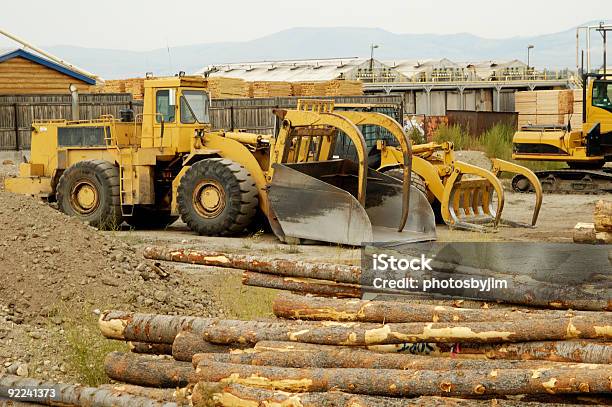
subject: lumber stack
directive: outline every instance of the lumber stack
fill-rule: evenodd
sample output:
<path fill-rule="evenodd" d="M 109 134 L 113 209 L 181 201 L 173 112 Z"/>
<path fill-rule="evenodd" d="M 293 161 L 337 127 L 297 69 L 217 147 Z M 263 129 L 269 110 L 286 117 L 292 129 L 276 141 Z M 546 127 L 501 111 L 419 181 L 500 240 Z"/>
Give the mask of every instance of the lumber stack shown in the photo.
<path fill-rule="evenodd" d="M 292 88 L 290 82 L 276 81 L 257 81 L 249 83 L 249 97 L 254 98 L 284 97 L 292 96 Z"/>
<path fill-rule="evenodd" d="M 546 125 L 560 125 L 567 124 L 567 120 L 571 117 L 573 120 L 575 102 L 574 101 L 574 96 L 576 92 L 573 90 L 543 90 L 539 91 L 533 91 L 519 92 L 515 93 L 515 109 L 518 113 L 518 123 L 519 127 L 529 124 Z M 581 111 L 581 106 L 578 111 L 577 116 Z M 575 119 L 577 121 L 582 119 Z"/>
<path fill-rule="evenodd" d="M 211 98 L 215 99 L 232 98 L 245 98 L 249 97 L 249 86 L 247 82 L 239 78 L 215 77 L 205 78 L 205 85 L 211 95 Z"/>
<path fill-rule="evenodd" d="M 134 99 L 139 100 L 144 98 L 144 78 L 127 78 L 129 79 L 107 80 L 105 81 L 104 85 L 92 87 L 92 93 L 131 93 Z"/>
<path fill-rule="evenodd" d="M 341 294 L 349 287 L 359 290 L 360 267 L 355 266 L 315 263 L 195 250 L 171 250 L 157 247 L 144 250 L 147 257 L 244 270 L 258 278 L 270 276 L 278 287 L 303 293 L 281 292 L 273 302 L 274 319 L 250 321 L 184 316 L 142 314 L 120 311 L 107 311 L 101 314 L 99 324 L 102 334 L 109 339 L 134 342 L 150 354 L 128 353 L 111 352 L 105 359 L 105 370 L 112 380 L 146 388 L 183 388 L 193 406 L 474 406 L 565 405 L 584 402 L 605 403 L 612 393 L 612 314 L 606 310 L 586 311 L 516 307 L 512 305 L 413 299 L 408 296 L 401 301 L 367 300 L 332 295 L 334 284 L 342 286 Z M 313 284 L 328 284 L 325 296 L 308 294 Z M 609 224 L 609 218 L 598 216 L 600 224 Z M 303 284 L 283 286 L 284 279 Z"/>
<path fill-rule="evenodd" d="M 612 201 L 599 200 L 595 206 L 593 223 L 585 223 L 581 222 L 576 224 L 574 228 L 573 239 L 575 243 L 600 244 L 612 244 Z"/>
<path fill-rule="evenodd" d="M 544 402 L 549 401 L 571 403 L 576 396 L 603 397 L 611 393 L 609 378 L 612 374 L 612 328 L 609 313 L 541 310 L 495 309 L 467 309 L 406 303 L 313 297 L 284 293 L 273 302 L 276 320 L 244 321 L 174 316 L 134 314 L 117 311 L 104 312 L 100 319 L 101 332 L 110 339 L 151 340 L 168 340 L 176 332 L 173 349 L 183 334 L 189 338 L 183 356 L 189 355 L 190 363 L 166 357 L 113 352 L 105 358 L 105 370 L 112 379 L 134 386 L 157 388 L 185 387 L 183 394 L 191 393 L 191 406 L 252 406 L 285 403 L 289 406 L 472 405 L 474 397 L 481 398 L 482 405 L 503 405 L 519 396 Z M 164 335 L 158 336 L 146 334 L 147 329 Z"/>
<path fill-rule="evenodd" d="M 299 82 L 291 83 L 293 96 L 359 96 L 363 95 L 363 85 L 361 81 L 339 80 L 332 80 L 330 81 L 319 81 Z"/>
<path fill-rule="evenodd" d="M 144 251 L 144 256 L 149 259 L 234 268 L 243 270 L 243 284 L 322 296 L 349 298 L 360 298 L 365 290 L 374 291 L 372 287 L 362 285 L 362 270 L 360 266 L 314 263 L 281 259 L 272 259 L 255 256 L 186 249 L 171 249 L 163 247 L 147 247 Z M 560 284 L 521 279 L 520 276 L 501 274 L 491 270 L 489 276 L 511 281 L 505 290 L 479 292 L 479 298 L 493 302 L 502 302 L 526 306 L 588 310 L 612 310 L 612 301 L 604 288 L 593 289 L 589 286 Z M 410 276 L 421 281 L 434 277 L 440 280 L 453 278 L 468 279 L 475 275 L 471 269 L 450 264 L 441 266 L 450 268 L 453 272 L 441 272 L 413 271 Z M 402 296 L 411 295 L 410 292 L 378 287 L 375 291 L 382 294 L 390 294 Z"/>

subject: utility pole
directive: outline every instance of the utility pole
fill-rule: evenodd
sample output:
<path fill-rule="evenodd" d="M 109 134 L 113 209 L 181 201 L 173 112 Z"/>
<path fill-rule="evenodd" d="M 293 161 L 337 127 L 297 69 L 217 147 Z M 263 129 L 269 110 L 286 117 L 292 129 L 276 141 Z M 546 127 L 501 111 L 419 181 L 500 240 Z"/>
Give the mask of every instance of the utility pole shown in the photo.
<path fill-rule="evenodd" d="M 531 44 L 527 46 L 527 71 L 529 71 L 530 67 L 530 53 L 531 49 L 534 49 L 534 45 L 531 45 Z"/>
<path fill-rule="evenodd" d="M 603 74 L 605 78 L 607 71 L 607 31 L 612 31 L 612 28 L 608 27 L 606 27 L 602 21 L 599 26 L 596 30 L 599 31 L 603 38 Z"/>
<path fill-rule="evenodd" d="M 379 47 L 379 45 L 375 44 L 371 43 L 373 44 L 370 44 L 370 67 L 371 81 L 374 82 L 373 63 L 374 49 L 380 48 Z"/>

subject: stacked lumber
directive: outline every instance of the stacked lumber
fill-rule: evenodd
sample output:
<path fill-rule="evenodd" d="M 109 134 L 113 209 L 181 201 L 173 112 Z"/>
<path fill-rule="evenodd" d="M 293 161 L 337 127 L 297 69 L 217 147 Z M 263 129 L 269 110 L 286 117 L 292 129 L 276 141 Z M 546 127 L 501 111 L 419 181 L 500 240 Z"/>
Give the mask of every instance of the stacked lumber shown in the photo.
<path fill-rule="evenodd" d="M 292 88 L 290 82 L 276 81 L 258 81 L 254 82 L 249 82 L 249 97 L 254 98 L 283 97 L 292 96 Z"/>
<path fill-rule="evenodd" d="M 609 379 L 612 374 L 612 321 L 608 312 L 501 309 L 468 309 L 394 302 L 314 297 L 285 293 L 275 299 L 273 310 L 278 319 L 265 321 L 245 321 L 175 316 L 136 314 L 110 310 L 102 314 L 99 322 L 102 334 L 111 339 L 148 340 L 168 341 L 175 335 L 173 348 L 189 326 L 189 340 L 184 349 L 191 363 L 166 357 L 113 352 L 105 358 L 105 370 L 110 378 L 135 386 L 158 388 L 186 387 L 182 394 L 191 392 L 191 406 L 257 406 L 277 402 L 287 406 L 310 405 L 356 406 L 397 405 L 472 405 L 460 398 L 484 398 L 481 405 L 504 405 L 518 395 L 542 402 L 573 402 L 575 396 L 596 398 L 611 394 Z"/>
<path fill-rule="evenodd" d="M 411 293 L 405 291 L 382 288 L 367 287 L 362 285 L 362 270 L 360 266 L 329 264 L 264 258 L 255 256 L 186 249 L 171 249 L 164 247 L 147 247 L 144 251 L 144 256 L 149 259 L 232 268 L 244 270 L 242 284 L 331 297 L 352 298 L 360 298 L 365 291 L 404 296 Z M 479 298 L 493 302 L 502 302 L 526 306 L 534 306 L 546 308 L 560 308 L 584 310 L 612 310 L 612 304 L 608 292 L 604 289 L 595 290 L 588 286 L 559 284 L 521 279 L 520 276 L 501 274 L 491 270 L 489 276 L 505 279 L 510 282 L 507 288 L 503 290 L 481 292 Z M 448 265 L 453 272 L 444 272 L 412 271 L 410 276 L 421 281 L 435 277 L 439 280 L 447 280 L 451 278 L 469 278 L 474 275 L 471 269 L 455 265 Z"/>
<path fill-rule="evenodd" d="M 612 201 L 599 200 L 595 206 L 593 223 L 577 223 L 574 229 L 573 240 L 577 243 L 600 244 L 612 244 Z"/>
<path fill-rule="evenodd" d="M 342 298 L 360 292 L 361 269 L 357 266 L 306 262 L 218 252 L 150 247 L 144 257 L 245 270 L 245 283 L 253 282 L 300 293 L 282 292 L 272 303 L 276 319 L 253 321 L 139 314 L 111 310 L 102 314 L 99 322 L 101 331 L 107 338 L 144 343 L 172 343 L 172 358 L 131 353 L 110 353 L 104 367 L 111 378 L 131 385 L 166 387 L 188 385 L 192 406 L 256 406 L 275 405 L 298 406 L 490 406 L 565 405 L 584 402 L 605 403 L 612 393 L 612 316 L 607 305 L 594 300 L 594 306 L 583 306 L 588 310 L 527 308 L 504 304 L 413 299 L 407 296 L 401 301 Z M 610 225 L 610 218 L 598 215 L 598 223 Z M 569 299 L 557 307 L 567 308 L 573 301 Z"/>
<path fill-rule="evenodd" d="M 130 79 L 108 80 L 105 81 L 104 85 L 92 87 L 91 90 L 92 93 L 131 93 L 136 100 L 143 99 L 144 95 L 144 78 L 128 78 Z"/>
<path fill-rule="evenodd" d="M 363 85 L 361 81 L 339 80 L 332 80 L 330 81 L 319 81 L 299 82 L 291 83 L 293 96 L 359 96 L 363 95 Z"/>
<path fill-rule="evenodd" d="M 575 91 L 571 90 L 542 90 L 540 91 L 533 91 L 519 92 L 515 93 L 515 109 L 518 113 L 518 123 L 519 127 L 529 124 L 546 125 L 558 125 L 567 124 L 567 120 L 574 111 L 574 97 Z"/>
<path fill-rule="evenodd" d="M 247 82 L 239 78 L 215 77 L 205 78 L 205 85 L 211 95 L 211 98 L 215 99 L 234 98 L 245 98 L 249 97 L 249 86 Z"/>

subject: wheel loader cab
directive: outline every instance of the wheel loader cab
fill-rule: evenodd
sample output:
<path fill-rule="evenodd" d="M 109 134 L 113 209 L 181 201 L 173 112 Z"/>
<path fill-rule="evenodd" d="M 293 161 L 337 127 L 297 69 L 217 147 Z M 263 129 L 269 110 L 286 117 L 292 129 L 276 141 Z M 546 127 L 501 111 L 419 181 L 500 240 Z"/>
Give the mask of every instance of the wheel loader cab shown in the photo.
<path fill-rule="evenodd" d="M 192 77 L 172 77 L 146 80 L 145 85 L 143 113 L 136 120 L 142 120 L 142 130 L 141 147 L 165 147 L 172 148 L 175 153 L 183 153 L 191 151 L 195 136 L 205 131 L 210 131 L 210 120 L 209 115 L 210 99 L 203 79 Z"/>

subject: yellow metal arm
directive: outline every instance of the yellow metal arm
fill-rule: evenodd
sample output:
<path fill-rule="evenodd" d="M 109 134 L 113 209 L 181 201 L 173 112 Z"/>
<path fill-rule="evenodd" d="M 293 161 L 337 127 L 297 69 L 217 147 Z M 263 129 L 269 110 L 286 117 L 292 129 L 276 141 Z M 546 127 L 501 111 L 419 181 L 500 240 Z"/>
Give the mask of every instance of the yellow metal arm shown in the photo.
<path fill-rule="evenodd" d="M 342 111 L 336 113 L 346 118 L 357 125 L 376 125 L 388 130 L 395 138 L 398 142 L 401 148 L 401 164 L 403 171 L 403 197 L 402 214 L 398 228 L 399 233 L 403 230 L 406 224 L 408 218 L 410 205 L 410 191 L 412 168 L 412 155 L 411 142 L 401 126 L 397 121 L 390 117 L 381 113 L 369 112 Z"/>
<path fill-rule="evenodd" d="M 496 177 L 502 172 L 516 173 L 525 176 L 530 181 L 534 188 L 536 196 L 536 200 L 531 225 L 535 226 L 538 218 L 542 203 L 543 197 L 543 193 L 541 184 L 534 172 L 525 167 L 500 159 L 492 159 L 492 169 L 491 171 Z"/>

